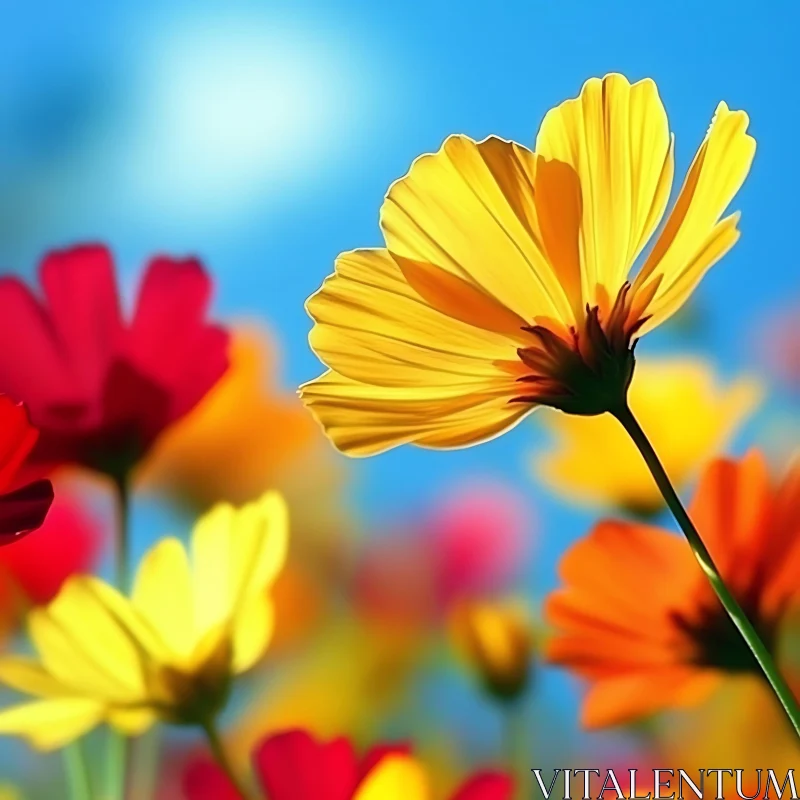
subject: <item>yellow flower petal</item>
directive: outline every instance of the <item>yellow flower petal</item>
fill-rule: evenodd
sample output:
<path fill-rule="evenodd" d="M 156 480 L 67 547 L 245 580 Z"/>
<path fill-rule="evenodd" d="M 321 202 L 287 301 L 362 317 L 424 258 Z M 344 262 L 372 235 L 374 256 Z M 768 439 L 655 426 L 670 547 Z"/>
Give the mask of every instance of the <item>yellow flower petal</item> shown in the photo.
<path fill-rule="evenodd" d="M 450 136 L 437 153 L 418 157 L 407 175 L 391 187 L 381 210 L 381 224 L 388 250 L 393 254 L 412 261 L 431 264 L 467 281 L 529 323 L 539 316 L 548 316 L 567 322 L 572 321 L 572 307 L 553 267 L 546 258 L 540 241 L 534 196 L 536 156 L 520 145 L 492 137 L 478 143 L 465 136 Z"/>
<path fill-rule="evenodd" d="M 91 578 L 81 576 L 70 580 L 47 608 L 35 609 L 29 617 L 29 631 L 45 669 L 66 686 L 118 701 L 136 700 L 144 694 L 145 688 L 140 653 L 130 636 L 93 590 L 93 582 Z"/>
<path fill-rule="evenodd" d="M 495 387 L 476 388 L 471 392 L 462 387 L 389 388 L 372 386 L 347 379 L 333 372 L 329 372 L 301 387 L 301 396 L 337 447 L 351 456 L 366 456 L 385 451 L 400 444 L 412 442 L 421 446 L 435 448 L 457 448 L 488 440 L 511 428 L 534 409 L 528 404 L 508 402 L 518 388 L 511 376 L 498 380 Z"/>
<path fill-rule="evenodd" d="M 11 655 L 0 658 L 0 682 L 18 691 L 41 697 L 57 697 L 71 694 L 68 688 L 55 678 L 37 661 L 29 657 Z"/>
<path fill-rule="evenodd" d="M 152 548 L 144 557 L 137 572 L 132 598 L 133 605 L 149 622 L 179 659 L 189 657 L 196 642 L 191 573 L 186 550 L 181 542 L 173 538 L 165 538 Z"/>
<path fill-rule="evenodd" d="M 755 155 L 756 143 L 747 133 L 748 117 L 744 111 L 730 111 L 725 103 L 720 103 L 708 132 L 693 161 L 679 196 L 662 232 L 636 280 L 635 287 L 643 286 L 649 281 L 659 280 L 660 284 L 647 310 L 653 317 L 647 324 L 648 329 L 662 322 L 679 308 L 708 269 L 732 247 L 738 237 L 736 230 L 737 216 L 718 221 L 745 180 Z"/>
<path fill-rule="evenodd" d="M 398 265 L 385 250 L 363 250 L 341 255 L 336 261 L 336 271 L 308 301 L 307 308 L 316 323 L 309 337 L 311 346 L 324 362 L 341 374 L 353 379 L 384 386 L 441 385 L 463 385 L 490 380 L 498 374 L 494 361 L 516 358 L 516 345 L 504 337 L 449 317 L 431 307 L 409 284 Z M 518 319 L 507 326 L 520 334 L 524 320 Z M 418 269 L 413 273 L 423 282 Z"/>
<path fill-rule="evenodd" d="M 136 736 L 140 735 L 150 728 L 157 720 L 157 715 L 152 709 L 144 708 L 117 708 L 109 710 L 107 716 L 108 722 L 115 728 L 126 736 Z"/>
<path fill-rule="evenodd" d="M 613 299 L 623 283 L 632 265 L 661 219 L 670 193 L 673 170 L 672 150 L 667 117 L 654 82 L 648 79 L 631 85 L 623 75 L 611 74 L 601 79 L 593 78 L 586 82 L 578 98 L 566 101 L 545 116 L 536 141 L 536 151 L 540 156 L 569 164 L 579 175 L 582 194 L 581 252 L 583 256 L 583 300 L 593 305 L 599 301 L 594 289 L 599 283 Z"/>
<path fill-rule="evenodd" d="M 755 409 L 762 394 L 760 385 L 750 378 L 741 378 L 727 385 L 722 384 L 710 364 L 701 359 L 672 358 L 639 362 L 629 392 L 629 400 L 632 410 L 648 433 L 670 477 L 679 487 L 685 485 L 705 463 L 722 450 L 743 422 Z M 572 416 L 545 410 L 540 417 L 556 438 L 554 448 L 538 456 L 535 462 L 536 474 L 543 482 L 568 499 L 647 512 L 659 509 L 662 504 L 661 496 L 639 454 L 618 422 L 608 415 L 593 418 Z M 597 453 L 613 453 L 615 457 L 597 469 Z"/>
<path fill-rule="evenodd" d="M 353 800 L 429 800 L 430 792 L 427 778 L 421 766 L 409 756 L 394 755 L 383 758 L 364 780 L 355 793 Z"/>
<path fill-rule="evenodd" d="M 226 504 L 218 505 L 199 520 L 192 535 L 193 573 L 197 632 L 200 636 L 221 623 L 227 623 L 242 604 L 251 598 L 265 593 L 284 563 L 288 545 L 288 516 L 285 500 L 276 492 L 268 492 L 260 500 L 235 509 Z"/>
<path fill-rule="evenodd" d="M 251 668 L 263 654 L 269 644 L 274 631 L 274 607 L 272 603 L 267 597 L 256 595 L 243 604 L 233 621 L 232 638 L 233 644 L 232 667 L 234 674 L 239 674 Z"/>
<path fill-rule="evenodd" d="M 15 706 L 0 711 L 0 735 L 10 735 L 23 737 L 39 750 L 46 751 L 60 748 L 79 738 L 101 722 L 103 718 L 103 708 L 101 704 L 91 699 L 69 697 L 36 701 Z"/>

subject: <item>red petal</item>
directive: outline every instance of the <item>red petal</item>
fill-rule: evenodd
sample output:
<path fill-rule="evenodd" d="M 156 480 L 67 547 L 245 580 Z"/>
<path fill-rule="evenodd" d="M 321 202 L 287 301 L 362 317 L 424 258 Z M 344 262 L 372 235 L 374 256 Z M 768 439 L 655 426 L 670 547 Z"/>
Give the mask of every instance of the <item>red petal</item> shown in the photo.
<path fill-rule="evenodd" d="M 186 771 L 183 782 L 184 793 L 186 800 L 240 800 L 240 795 L 219 767 L 212 763 L 204 761 L 199 761 L 190 765 Z"/>
<path fill-rule="evenodd" d="M 512 778 L 502 773 L 492 772 L 480 773 L 469 780 L 460 788 L 452 800 L 512 800 L 514 785 Z"/>
<path fill-rule="evenodd" d="M 42 424 L 46 407 L 66 396 L 75 395 L 74 380 L 65 368 L 63 356 L 59 349 L 46 312 L 28 287 L 16 277 L 2 277 L 0 281 L 0 391 L 26 401 L 38 423 Z"/>
<path fill-rule="evenodd" d="M 48 253 L 41 266 L 41 282 L 50 312 L 50 322 L 61 353 L 72 374 L 87 397 L 98 397 L 111 358 L 120 340 L 122 325 L 112 255 L 103 245 L 84 245 L 67 250 Z"/>
<path fill-rule="evenodd" d="M 315 741 L 308 732 L 296 730 L 269 737 L 260 744 L 254 753 L 254 763 L 264 789 L 270 800 L 350 800 L 358 781 L 357 761 L 352 746 L 344 739 L 338 739 L 326 744 Z"/>
<path fill-rule="evenodd" d="M 198 402 L 227 369 L 228 333 L 204 321 L 212 289 L 212 283 L 199 261 L 192 259 L 181 261 L 160 257 L 151 262 L 145 274 L 125 351 L 138 369 L 170 390 L 172 420 L 182 416 Z"/>
<path fill-rule="evenodd" d="M 0 495 L 0 546 L 10 544 L 22 536 L 36 529 L 42 525 L 53 500 L 53 490 L 51 482 L 45 479 L 37 481 L 13 492 Z"/>
<path fill-rule="evenodd" d="M 0 589 L 8 583 L 10 588 L 21 591 L 27 601 L 36 604 L 44 604 L 53 599 L 66 579 L 72 574 L 92 571 L 98 561 L 103 542 L 104 529 L 100 522 L 88 513 L 75 494 L 59 486 L 47 517 L 36 536 L 23 538 L 10 547 L 0 549 Z"/>
<path fill-rule="evenodd" d="M 38 438 L 38 430 L 31 424 L 26 408 L 21 404 L 16 403 L 6 395 L 0 395 L 0 491 L 9 486 L 20 467 L 34 446 Z"/>
<path fill-rule="evenodd" d="M 154 439 L 169 422 L 170 398 L 165 388 L 141 373 L 132 365 L 123 361 L 115 361 L 110 368 L 104 389 L 103 400 L 103 419 L 109 431 L 116 431 L 128 436 L 136 435 L 141 439 L 136 444 L 143 449 Z M 130 442 L 126 442 L 124 446 L 130 447 Z"/>

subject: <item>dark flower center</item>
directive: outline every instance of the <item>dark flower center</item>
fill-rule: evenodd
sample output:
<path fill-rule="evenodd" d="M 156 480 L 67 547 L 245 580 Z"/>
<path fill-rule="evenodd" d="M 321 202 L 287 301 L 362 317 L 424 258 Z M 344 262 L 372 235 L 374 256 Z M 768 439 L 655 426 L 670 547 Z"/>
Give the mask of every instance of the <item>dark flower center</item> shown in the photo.
<path fill-rule="evenodd" d="M 704 606 L 695 619 L 690 620 L 677 612 L 673 614 L 672 620 L 693 642 L 695 649 L 694 661 L 697 665 L 721 670 L 732 673 L 750 673 L 761 674 L 761 669 L 752 652 L 730 618 L 721 605 L 715 601 L 713 605 Z M 760 637 L 770 652 L 774 654 L 777 636 L 774 624 L 766 624 L 753 609 L 744 608 L 753 623 Z"/>
<path fill-rule="evenodd" d="M 631 285 L 627 282 L 620 290 L 610 311 L 601 317 L 600 306 L 586 306 L 585 317 L 579 326 L 557 332 L 546 325 L 533 325 L 524 329 L 533 339 L 531 346 L 518 348 L 518 357 L 531 372 L 518 379 L 526 388 L 513 401 L 547 405 L 571 414 L 596 415 L 608 412 L 614 413 L 624 406 L 634 367 L 634 336 L 648 318 L 637 318 L 632 308 Z"/>

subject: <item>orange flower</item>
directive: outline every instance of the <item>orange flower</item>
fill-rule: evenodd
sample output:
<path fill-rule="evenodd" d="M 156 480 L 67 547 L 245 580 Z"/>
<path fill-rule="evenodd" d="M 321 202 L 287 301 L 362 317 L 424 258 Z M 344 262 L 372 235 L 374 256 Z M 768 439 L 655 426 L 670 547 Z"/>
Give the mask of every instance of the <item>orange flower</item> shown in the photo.
<path fill-rule="evenodd" d="M 557 631 L 547 647 L 547 660 L 571 669 L 590 683 L 581 718 L 589 728 L 622 723 L 663 709 L 691 705 L 703 699 L 725 674 L 746 674 L 759 671 L 755 661 L 721 606 L 683 541 L 666 530 L 633 522 L 604 521 L 568 552 L 561 563 L 560 574 L 565 586 L 549 597 L 544 614 Z M 754 451 L 740 461 L 718 460 L 707 467 L 689 512 L 714 558 L 723 577 L 774 655 L 786 611 L 800 600 L 800 463 L 796 463 L 779 485 L 772 484 L 763 457 Z"/>
<path fill-rule="evenodd" d="M 230 354 L 231 364 L 226 374 L 197 407 L 165 433 L 147 463 L 143 477 L 147 484 L 168 491 L 203 508 L 220 501 L 244 503 L 258 496 L 274 484 L 275 475 L 312 441 L 316 428 L 293 394 L 276 392 L 272 378 L 276 359 L 275 346 L 265 332 L 250 328 L 234 331 Z"/>

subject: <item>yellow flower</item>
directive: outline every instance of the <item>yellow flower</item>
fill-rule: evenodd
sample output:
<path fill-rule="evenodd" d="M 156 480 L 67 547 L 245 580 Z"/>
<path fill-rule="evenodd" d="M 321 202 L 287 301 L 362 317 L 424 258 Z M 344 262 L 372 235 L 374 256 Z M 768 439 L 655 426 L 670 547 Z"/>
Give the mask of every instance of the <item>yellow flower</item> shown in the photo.
<path fill-rule="evenodd" d="M 532 658 L 533 638 L 531 623 L 523 607 L 516 603 L 506 602 L 472 602 L 456 608 L 453 620 L 453 630 L 456 642 L 480 678 L 484 686 L 490 694 L 501 699 L 513 699 L 521 694 L 527 686 Z"/>
<path fill-rule="evenodd" d="M 273 492 L 239 509 L 220 503 L 197 522 L 192 535 L 191 554 L 174 537 L 159 541 L 142 560 L 130 599 L 102 581 L 89 575 L 70 579 L 49 606 L 31 611 L 28 628 L 39 659 L 19 656 L 0 657 L 0 681 L 38 699 L 0 711 L 0 734 L 23 736 L 42 751 L 62 747 L 104 720 L 125 734 L 138 735 L 158 719 L 177 724 L 206 724 L 226 703 L 232 677 L 250 668 L 267 648 L 273 627 L 271 604 L 266 593 L 282 566 L 287 549 L 287 516 L 283 499 Z"/>
<path fill-rule="evenodd" d="M 756 146 L 747 132 L 748 115 L 720 103 L 671 212 L 638 271 L 631 272 L 666 210 L 673 177 L 673 148 L 666 115 L 653 80 L 630 84 L 624 76 L 614 74 L 585 83 L 579 98 L 567 101 L 545 115 L 534 150 L 492 136 L 479 143 L 463 135 L 449 137 L 437 154 L 421 156 L 387 194 L 380 216 L 386 248 L 349 252 L 338 257 L 335 273 L 306 304 L 314 323 L 309 343 L 330 370 L 301 388 L 302 396 L 339 449 L 354 455 L 369 455 L 406 442 L 437 448 L 465 446 L 499 435 L 541 403 L 574 413 L 595 414 L 618 408 L 631 378 L 635 339 L 667 319 L 686 301 L 706 271 L 733 246 L 738 237 L 736 214 L 720 219 L 748 173 Z"/>
<path fill-rule="evenodd" d="M 418 762 L 409 756 L 393 755 L 383 758 L 378 766 L 371 771 L 357 789 L 353 800 L 430 800 L 429 783 L 425 772 Z"/>
<path fill-rule="evenodd" d="M 276 485 L 276 477 L 314 442 L 317 431 L 295 396 L 281 394 L 274 386 L 276 347 L 264 331 L 242 328 L 234 332 L 230 351 L 231 366 L 221 380 L 194 409 L 165 432 L 147 461 L 142 479 L 149 486 L 172 493 L 198 507 L 205 508 L 219 501 L 242 503 L 259 496 L 265 489 Z"/>
<path fill-rule="evenodd" d="M 669 475 L 678 486 L 685 485 L 711 458 L 719 453 L 760 400 L 761 388 L 753 379 L 741 378 L 721 387 L 711 365 L 701 359 L 671 358 L 646 362 L 637 367 L 628 396 L 631 410 L 647 432 Z M 556 438 L 554 449 L 537 456 L 534 469 L 541 480 L 567 499 L 616 506 L 647 515 L 662 509 L 663 499 L 638 450 L 618 421 L 607 415 L 591 418 L 571 416 L 548 410 L 541 419 Z M 597 457 L 603 458 L 602 470 L 597 468 Z"/>

